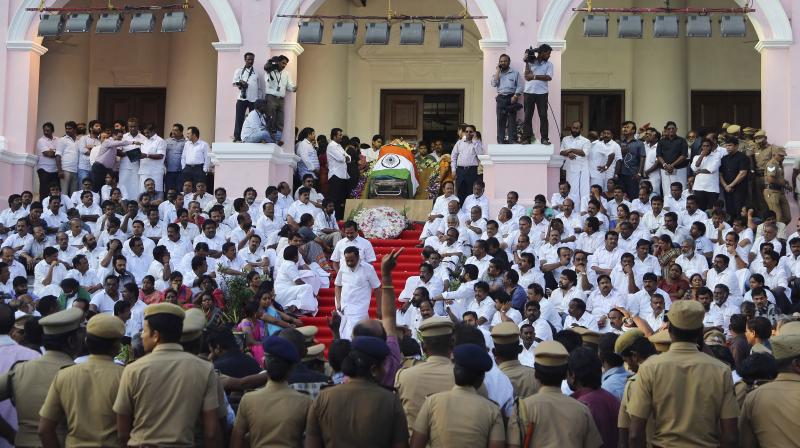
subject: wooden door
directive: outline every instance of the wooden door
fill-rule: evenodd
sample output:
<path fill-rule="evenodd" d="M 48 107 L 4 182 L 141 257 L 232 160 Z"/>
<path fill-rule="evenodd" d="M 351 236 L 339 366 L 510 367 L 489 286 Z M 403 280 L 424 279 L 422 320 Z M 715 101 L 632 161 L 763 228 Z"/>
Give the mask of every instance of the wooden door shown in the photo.
<path fill-rule="evenodd" d="M 382 107 L 383 105 L 382 133 L 386 142 L 392 141 L 393 139 L 402 138 L 410 142 L 422 141 L 423 134 L 424 94 L 388 94 L 383 96 Z"/>
<path fill-rule="evenodd" d="M 565 136 L 570 132 L 570 128 L 573 122 L 580 121 L 583 125 L 585 131 L 588 131 L 589 113 L 589 95 L 562 95 L 562 121 L 561 125 Z"/>
<path fill-rule="evenodd" d="M 141 127 L 151 122 L 155 125 L 160 136 L 165 136 L 165 120 L 166 88 L 99 88 L 98 118 L 105 126 L 110 127 L 115 120 L 121 120 L 125 121 L 129 118 L 133 117 L 138 118 Z"/>
<path fill-rule="evenodd" d="M 718 130 L 723 123 L 739 124 L 743 127 L 761 128 L 761 102 L 760 91 L 691 91 L 691 127 L 696 130 L 704 127 Z"/>

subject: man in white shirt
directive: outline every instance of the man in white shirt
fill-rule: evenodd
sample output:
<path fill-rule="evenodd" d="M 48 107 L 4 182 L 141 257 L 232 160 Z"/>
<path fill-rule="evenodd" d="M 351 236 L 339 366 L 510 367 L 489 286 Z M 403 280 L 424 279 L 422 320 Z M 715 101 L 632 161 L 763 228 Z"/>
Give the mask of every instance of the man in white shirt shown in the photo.
<path fill-rule="evenodd" d="M 570 191 L 569 195 L 574 203 L 579 203 L 580 199 L 589 194 L 589 168 L 587 155 L 591 147 L 591 142 L 581 135 L 582 125 L 581 121 L 576 121 L 571 124 L 570 135 L 566 136 L 562 139 L 560 155 L 565 158 L 564 167 L 563 167 L 566 172 L 566 181 L 570 186 Z"/>
<path fill-rule="evenodd" d="M 575 298 L 569 301 L 567 313 L 563 326 L 564 329 L 570 329 L 574 326 L 580 326 L 596 332 L 600 331 L 596 317 L 591 313 L 586 310 L 586 304 L 581 298 Z"/>
<path fill-rule="evenodd" d="M 468 195 L 468 192 L 472 190 L 474 184 L 478 179 L 477 169 L 479 164 L 478 156 L 484 153 L 483 147 L 481 142 L 475 138 L 476 130 L 475 125 L 467 125 L 464 129 L 464 138 L 456 142 L 452 151 L 451 158 L 451 168 L 455 181 L 456 193 L 462 203 Z"/>
<path fill-rule="evenodd" d="M 178 224 L 174 223 L 170 223 L 167 227 L 166 238 L 162 238 L 159 242 L 159 245 L 165 246 L 170 254 L 171 260 L 180 260 L 188 253 L 194 251 L 190 242 L 181 238 L 180 228 Z"/>
<path fill-rule="evenodd" d="M 671 212 L 680 213 L 686 210 L 686 197 L 683 196 L 683 185 L 679 182 L 673 182 L 670 186 L 669 194 L 664 196 L 664 209 Z"/>
<path fill-rule="evenodd" d="M 618 233 L 614 231 L 610 231 L 606 234 L 605 241 L 605 245 L 597 250 L 589 257 L 587 267 L 598 275 L 604 274 L 609 275 L 611 271 L 620 261 L 623 253 L 618 247 Z"/>
<path fill-rule="evenodd" d="M 243 142 L 250 143 L 276 143 L 281 146 L 282 134 L 280 130 L 272 131 L 268 127 L 270 119 L 268 112 L 268 108 L 267 101 L 259 99 L 256 100 L 254 109 L 249 112 L 243 124 L 241 131 L 241 137 Z"/>
<path fill-rule="evenodd" d="M 303 214 L 309 214 L 316 219 L 319 209 L 314 204 L 310 202 L 310 189 L 307 187 L 301 187 L 298 191 L 298 195 L 299 199 L 292 204 L 287 211 L 287 223 L 295 227 L 299 226 L 300 221 Z"/>
<path fill-rule="evenodd" d="M 598 287 L 588 297 L 586 301 L 586 309 L 597 319 L 597 323 L 599 330 L 594 330 L 604 333 L 611 331 L 612 329 L 607 316 L 609 312 L 612 308 L 627 308 L 627 303 L 624 296 L 617 292 L 613 286 L 609 275 L 598 275 Z"/>
<path fill-rule="evenodd" d="M 79 285 L 85 289 L 91 295 L 102 288 L 101 282 L 97 275 L 96 270 L 90 268 L 89 261 L 86 255 L 80 254 L 76 256 L 72 259 L 73 269 L 66 274 L 66 278 L 72 278 L 78 281 Z"/>
<path fill-rule="evenodd" d="M 669 235 L 673 242 L 678 242 L 690 237 L 687 229 L 681 226 L 678 226 L 678 216 L 676 212 L 669 212 L 664 215 L 664 224 L 656 231 L 655 236 L 659 237 L 665 234 Z"/>
<path fill-rule="evenodd" d="M 703 256 L 696 253 L 695 241 L 691 237 L 687 237 L 680 241 L 682 254 L 675 259 L 675 263 L 681 266 L 684 274 L 688 280 L 691 276 L 697 273 L 704 277 L 709 267 L 707 259 Z"/>
<path fill-rule="evenodd" d="M 728 290 L 728 285 L 724 284 L 717 284 L 713 289 L 713 303 L 711 304 L 707 313 L 714 321 L 716 326 L 721 326 L 726 335 L 729 333 L 729 325 L 731 316 L 740 313 L 740 307 L 730 300 Z"/>
<path fill-rule="evenodd" d="M 613 178 L 615 170 L 614 167 L 617 161 L 621 160 L 621 148 L 613 139 L 613 134 L 611 130 L 607 129 L 602 131 L 599 139 L 592 141 L 588 159 L 590 178 L 591 185 L 599 185 L 604 192 L 607 187 L 607 183 L 609 179 Z"/>
<path fill-rule="evenodd" d="M 295 151 L 300 158 L 297 165 L 297 174 L 303 179 L 307 174 L 311 175 L 313 179 L 319 178 L 320 163 L 316 148 L 316 136 L 314 128 L 306 127 L 301 130 L 298 136 L 298 143 L 296 144 Z"/>
<path fill-rule="evenodd" d="M 360 258 L 359 251 L 356 247 L 351 246 L 344 250 L 345 266 L 338 271 L 335 281 L 335 302 L 336 310 L 342 315 L 342 321 L 340 327 L 340 338 L 347 339 L 352 339 L 352 330 L 359 321 L 370 318 L 368 313 L 372 295 L 379 297 L 381 285 L 374 268 L 371 264 L 363 263 Z"/>
<path fill-rule="evenodd" d="M 80 154 L 77 147 L 77 137 L 76 133 L 77 125 L 74 121 L 69 121 L 65 123 L 65 135 L 57 140 L 56 147 L 56 157 L 60 162 L 61 172 L 64 176 L 60 178 L 61 190 L 68 196 L 72 194 L 78 188 L 77 173 Z"/>
<path fill-rule="evenodd" d="M 65 232 L 58 232 L 56 235 L 56 248 L 58 251 L 58 260 L 64 263 L 67 269 L 72 269 L 72 260 L 78 253 L 79 250 L 69 244 L 69 238 Z"/>
<path fill-rule="evenodd" d="M 131 151 L 138 150 L 149 140 L 143 134 L 139 132 L 139 124 L 137 118 L 130 118 L 127 123 L 128 129 L 128 133 L 124 134 L 122 140 L 130 143 L 122 148 L 123 153 L 120 157 L 119 170 L 119 185 L 123 187 L 130 198 L 138 198 L 141 183 L 139 177 L 140 162 L 138 157 L 134 156 L 135 161 L 130 158 Z"/>
<path fill-rule="evenodd" d="M 163 185 L 164 175 L 164 159 L 166 152 L 166 143 L 164 139 L 157 135 L 154 124 L 148 124 L 143 128 L 143 133 L 147 140 L 141 146 L 141 157 L 139 171 L 139 191 L 145 191 L 144 186 L 145 181 L 149 178 L 154 181 L 156 192 L 161 196 L 164 191 Z"/>
<path fill-rule="evenodd" d="M 236 70 L 233 77 L 233 86 L 237 88 L 240 93 L 237 100 L 236 107 L 234 134 L 234 141 L 241 141 L 242 124 L 248 111 L 253 111 L 255 106 L 255 101 L 262 97 L 263 89 L 263 84 L 262 79 L 255 70 L 254 65 L 255 55 L 248 51 L 244 56 L 244 66 Z"/>
<path fill-rule="evenodd" d="M 59 183 L 59 174 L 61 161 L 57 158 L 56 153 L 57 139 L 53 137 L 54 129 L 54 125 L 48 122 L 43 125 L 43 136 L 38 139 L 36 145 L 36 154 L 38 157 L 36 167 L 39 183 L 39 198 L 48 197 L 50 185 Z"/>
<path fill-rule="evenodd" d="M 473 193 L 465 198 L 461 208 L 461 213 L 468 216 L 473 207 L 477 206 L 481 208 L 481 217 L 488 220 L 489 214 L 489 205 L 488 198 L 484 195 L 485 185 L 483 181 L 476 181 L 473 185 Z"/>
<path fill-rule="evenodd" d="M 651 209 L 643 214 L 642 218 L 642 222 L 649 232 L 652 233 L 656 232 L 664 223 L 664 218 L 665 214 L 663 210 L 664 201 L 662 197 L 657 196 L 650 199 L 650 203 Z"/>
<path fill-rule="evenodd" d="M 334 265 L 334 270 L 339 271 L 339 264 L 343 257 L 344 251 L 347 247 L 353 246 L 358 247 L 360 259 L 367 263 L 372 263 L 376 261 L 375 253 L 371 243 L 358 235 L 358 225 L 353 221 L 348 221 L 344 223 L 344 238 L 337 242 L 332 252 L 331 261 Z"/>
<path fill-rule="evenodd" d="M 60 282 L 66 277 L 67 272 L 66 263 L 62 262 L 58 260 L 58 250 L 53 247 L 46 247 L 43 251 L 43 259 L 37 263 L 34 269 L 34 278 L 33 291 L 36 296 L 41 297 L 48 295 L 53 295 L 57 297 L 61 294 Z"/>
<path fill-rule="evenodd" d="M 187 127 L 186 141 L 182 155 L 181 163 L 184 182 L 188 180 L 194 185 L 201 181 L 206 183 L 206 176 L 210 169 L 210 149 L 208 143 L 200 139 L 200 133 L 198 128 L 194 126 Z"/>
<path fill-rule="evenodd" d="M 523 143 L 529 144 L 535 139 L 532 127 L 533 112 L 537 109 L 540 125 L 541 144 L 546 145 L 551 144 L 548 138 L 549 125 L 547 116 L 549 83 L 554 75 L 554 66 L 549 60 L 552 50 L 548 44 L 541 44 L 537 49 L 535 60 L 526 60 L 524 75 L 526 81 L 524 89 Z"/>
<path fill-rule="evenodd" d="M 649 272 L 643 275 L 643 287 L 635 294 L 628 295 L 627 300 L 627 309 L 632 316 L 637 316 L 643 319 L 648 320 L 652 318 L 654 313 L 651 304 L 651 299 L 657 295 L 661 295 L 665 307 L 668 311 L 671 305 L 671 301 L 668 293 L 657 287 L 658 281 L 657 273 Z M 658 331 L 658 328 L 651 328 L 655 331 Z"/>
<path fill-rule="evenodd" d="M 267 113 L 271 120 L 269 128 L 272 130 L 282 130 L 284 123 L 284 100 L 287 92 L 296 92 L 297 86 L 292 82 L 290 73 L 285 69 L 290 59 L 283 55 L 279 55 L 270 59 L 265 66 L 266 93 Z"/>
<path fill-rule="evenodd" d="M 137 236 L 130 239 L 130 253 L 125 255 L 127 263 L 126 268 L 133 275 L 136 280 L 137 286 L 141 286 L 143 277 L 146 275 L 153 260 L 152 253 L 148 253 L 144 250 L 143 239 Z"/>
<path fill-rule="evenodd" d="M 90 310 L 97 313 L 113 313 L 115 303 L 123 298 L 119 290 L 119 279 L 113 275 L 109 275 L 104 280 L 103 285 L 103 289 L 95 293 L 92 297 L 90 304 Z"/>
<path fill-rule="evenodd" d="M 337 216 L 344 216 L 344 206 L 348 191 L 348 185 L 349 175 L 347 171 L 347 164 L 350 160 L 350 156 L 345 151 L 340 144 L 343 137 L 343 131 L 339 128 L 333 128 L 330 134 L 330 141 L 326 151 L 328 160 L 329 197 L 334 202 Z"/>
<path fill-rule="evenodd" d="M 97 120 L 91 120 L 88 125 L 87 133 L 79 138 L 76 146 L 79 152 L 78 173 L 78 186 L 82 185 L 85 179 L 91 179 L 91 166 L 94 161 L 90 156 L 93 150 L 99 150 L 100 140 L 100 135 L 102 128 L 102 124 Z M 99 194 L 95 201 L 99 202 Z M 78 200 L 73 200 L 73 203 L 78 203 Z M 99 190 L 99 186 L 96 188 Z"/>

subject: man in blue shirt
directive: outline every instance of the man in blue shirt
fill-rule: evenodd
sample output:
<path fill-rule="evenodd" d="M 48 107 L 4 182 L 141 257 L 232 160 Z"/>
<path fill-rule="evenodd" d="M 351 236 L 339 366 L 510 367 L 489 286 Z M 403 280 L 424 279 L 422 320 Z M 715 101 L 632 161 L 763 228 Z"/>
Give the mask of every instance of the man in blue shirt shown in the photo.
<path fill-rule="evenodd" d="M 502 54 L 499 59 L 499 63 L 496 71 L 491 80 L 491 86 L 497 88 L 496 104 L 497 124 L 497 141 L 499 144 L 516 143 L 517 139 L 516 124 L 516 120 L 517 112 L 521 106 L 518 101 L 523 89 L 523 84 L 519 73 L 510 67 L 510 58 L 507 54 Z"/>

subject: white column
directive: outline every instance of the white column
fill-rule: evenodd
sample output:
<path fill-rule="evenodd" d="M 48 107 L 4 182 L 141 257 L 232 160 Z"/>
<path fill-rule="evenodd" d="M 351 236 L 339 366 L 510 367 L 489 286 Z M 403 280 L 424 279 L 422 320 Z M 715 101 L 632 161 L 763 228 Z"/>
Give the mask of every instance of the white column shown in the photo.
<path fill-rule="evenodd" d="M 286 69 L 294 82 L 298 85 L 298 89 L 304 88 L 298 84 L 299 62 L 299 55 L 303 52 L 303 48 L 300 44 L 291 42 L 286 42 L 282 43 L 270 43 L 269 46 L 271 56 L 283 55 L 290 59 Z M 293 92 L 287 92 L 284 101 L 284 125 L 283 129 L 284 135 L 284 151 L 294 153 L 294 131 L 296 123 L 297 107 L 297 95 Z"/>

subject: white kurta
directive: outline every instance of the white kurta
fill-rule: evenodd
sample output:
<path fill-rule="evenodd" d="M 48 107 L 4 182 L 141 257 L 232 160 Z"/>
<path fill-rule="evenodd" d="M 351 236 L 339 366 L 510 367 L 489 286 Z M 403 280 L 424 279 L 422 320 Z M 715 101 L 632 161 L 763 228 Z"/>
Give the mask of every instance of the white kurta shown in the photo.
<path fill-rule="evenodd" d="M 276 301 L 284 307 L 294 306 L 300 310 L 313 313 L 317 311 L 318 307 L 318 303 L 311 285 L 307 284 L 299 285 L 295 284 L 295 281 L 302 278 L 300 272 L 295 264 L 290 262 L 283 262 L 279 268 L 275 283 Z"/>

